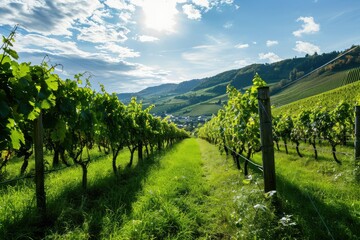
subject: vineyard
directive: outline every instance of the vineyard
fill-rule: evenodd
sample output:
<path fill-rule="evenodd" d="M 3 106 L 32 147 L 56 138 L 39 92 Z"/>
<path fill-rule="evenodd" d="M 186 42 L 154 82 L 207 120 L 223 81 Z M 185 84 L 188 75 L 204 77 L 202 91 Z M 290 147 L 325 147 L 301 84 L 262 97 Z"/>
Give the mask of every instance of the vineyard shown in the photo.
<path fill-rule="evenodd" d="M 164 119 L 153 117 L 149 112 L 151 108 L 143 109 L 142 104 L 137 102 L 134 97 L 128 105 L 122 104 L 115 94 L 111 95 L 105 92 L 103 86 L 101 94 L 92 90 L 89 79 L 85 79 L 84 87 L 81 87 L 83 74 L 76 75 L 74 80 L 67 79 L 63 80 L 53 73 L 56 66 L 48 66 L 44 61 L 40 66 L 17 62 L 18 56 L 12 48 L 14 32 L 8 38 L 4 38 L 3 52 L 0 56 L 0 104 L 1 108 L 0 117 L 1 134 L 0 145 L 1 156 L 0 163 L 0 169 L 2 180 L 6 180 L 6 166 L 13 157 L 23 158 L 23 162 L 19 170 L 21 175 L 25 175 L 31 154 L 35 153 L 35 171 L 37 203 L 39 209 L 44 215 L 46 210 L 45 201 L 43 148 L 53 152 L 52 168 L 56 168 L 61 164 L 67 166 L 74 164 L 82 168 L 82 187 L 86 191 L 88 179 L 88 167 L 92 160 L 89 151 L 96 146 L 105 154 L 111 153 L 113 174 L 118 175 L 117 157 L 122 148 L 128 148 L 131 153 L 128 166 L 132 166 L 134 151 L 138 150 L 138 159 L 143 160 L 143 151 L 144 147 L 147 157 L 154 152 L 172 144 L 176 141 L 188 137 L 188 133 L 179 129 L 173 124 Z"/>
<path fill-rule="evenodd" d="M 348 84 L 353 83 L 360 80 L 360 68 L 356 68 L 354 69 L 353 69 L 349 71 L 347 76 L 343 81 L 343 85 L 344 85 Z"/>
<path fill-rule="evenodd" d="M 348 141 L 354 142 L 354 124 L 355 120 L 354 109 L 355 105 L 347 102 L 342 101 L 338 102 L 339 98 L 334 98 L 334 94 L 332 90 L 332 97 L 330 101 L 333 107 L 331 111 L 319 104 L 315 103 L 313 99 L 320 99 L 317 96 L 304 100 L 289 106 L 287 111 L 283 107 L 281 113 L 272 117 L 272 135 L 278 151 L 279 149 L 279 140 L 284 143 L 286 153 L 288 153 L 288 143 L 291 142 L 295 144 L 297 153 L 300 158 L 303 157 L 300 151 L 300 144 L 311 144 L 314 154 L 314 159 L 317 160 L 318 156 L 317 142 L 327 142 L 331 148 L 331 152 L 336 163 L 341 164 L 341 161 L 337 157 L 336 147 L 340 144 L 346 146 Z M 232 156 L 238 168 L 241 169 L 240 162 L 240 158 L 244 158 L 244 174 L 248 176 L 248 164 L 252 155 L 261 150 L 260 141 L 259 112 L 258 114 L 257 89 L 267 84 L 257 75 L 253 78 L 253 86 L 242 93 L 229 85 L 227 91 L 229 100 L 226 106 L 214 117 L 199 130 L 200 137 L 219 146 L 220 150 Z M 359 93 L 354 86 L 348 86 L 355 90 L 350 92 L 350 96 L 355 97 Z M 298 112 L 292 109 L 298 108 Z"/>
<path fill-rule="evenodd" d="M 100 92 L 93 91 L 87 73 L 75 75 L 74 80 L 68 79 L 64 80 L 54 73 L 56 66 L 48 65 L 45 61 L 40 65 L 18 62 L 18 54 L 12 49 L 14 38 L 13 32 L 4 42 L 0 59 L 0 193 L 0 238 L 7 239 L 195 239 L 277 239 L 358 239 L 360 232 L 358 188 L 360 171 L 353 158 L 354 128 L 354 107 L 359 101 L 360 83 L 354 80 L 358 75 L 358 69 L 348 74 L 347 85 L 327 93 L 302 100 L 273 110 L 272 116 L 265 110 L 265 117 L 272 119 L 272 132 L 275 148 L 277 191 L 263 192 L 263 168 L 260 153 L 263 149 L 261 138 L 259 109 L 265 108 L 258 99 L 258 89 L 267 85 L 257 73 L 253 79 L 253 86 L 242 92 L 231 86 L 227 86 L 228 102 L 214 117 L 197 130 L 198 139 L 190 138 L 191 135 L 166 119 L 155 117 L 149 113 L 153 106 L 143 109 L 143 105 L 134 98 L 125 106 L 116 95 L 107 93 L 102 85 Z"/>
<path fill-rule="evenodd" d="M 309 174 L 307 170 L 303 171 L 303 165 L 296 164 L 297 170 L 289 168 L 289 159 L 293 161 L 304 159 L 306 167 L 313 158 L 319 168 L 318 173 L 322 172 L 331 175 L 335 175 L 335 180 L 346 172 L 347 179 L 355 192 L 350 198 L 352 211 L 355 216 L 360 203 L 357 198 L 359 193 L 357 189 L 359 177 L 359 165 L 354 160 L 354 149 L 346 146 L 354 144 L 354 125 L 355 119 L 353 99 L 348 102 L 339 101 L 333 93 L 330 101 L 333 108 L 325 108 L 313 101 L 316 97 L 323 100 L 324 96 L 315 97 L 291 104 L 288 110 L 285 105 L 281 110 L 275 109 L 278 114 L 272 117 L 272 134 L 277 150 L 275 157 L 277 164 L 283 172 L 277 173 L 277 179 L 283 182 L 287 182 L 286 178 L 294 179 L 296 171 L 305 175 Z M 219 151 L 231 156 L 237 168 L 243 172 L 245 179 L 251 179 L 251 174 L 263 169 L 261 165 L 261 157 L 258 153 L 262 148 L 260 142 L 259 109 L 264 107 L 258 105 L 257 96 L 257 89 L 266 84 L 257 74 L 253 80 L 253 86 L 242 93 L 229 85 L 227 91 L 229 100 L 222 110 L 201 128 L 198 133 L 200 137 L 218 146 Z M 315 192 L 320 191 L 325 187 L 308 179 L 300 177 L 296 184 L 308 186 L 296 193 L 303 191 L 308 193 L 307 187 L 315 188 Z M 326 194 L 322 197 L 327 201 L 331 201 L 332 196 Z M 343 200 L 339 201 L 341 205 L 349 201 L 348 196 Z M 309 214 L 314 214 L 318 210 L 313 202 L 314 208 Z M 342 186 L 338 185 L 337 192 L 347 192 L 347 190 L 341 190 Z M 349 92 L 356 96 L 360 93 L 355 90 Z M 332 157 L 335 166 L 328 162 Z M 329 229 L 327 231 L 328 236 L 333 238 Z M 328 160 L 324 163 L 317 162 L 321 160 Z M 283 148 L 284 152 L 280 151 L 280 144 Z M 338 159 L 340 154 L 344 162 Z M 336 151 L 341 145 L 341 152 Z M 323 170 L 330 167 L 334 170 Z M 248 171 L 250 165 L 252 172 Z M 354 89 L 354 85 L 348 88 Z M 291 147 L 295 151 L 289 151 Z M 345 167 L 339 167 L 344 163 Z M 285 169 L 283 164 L 288 165 Z M 286 186 L 287 191 L 291 190 Z M 324 222 L 323 226 L 328 227 Z M 333 92 L 342 90 L 333 90 Z"/>

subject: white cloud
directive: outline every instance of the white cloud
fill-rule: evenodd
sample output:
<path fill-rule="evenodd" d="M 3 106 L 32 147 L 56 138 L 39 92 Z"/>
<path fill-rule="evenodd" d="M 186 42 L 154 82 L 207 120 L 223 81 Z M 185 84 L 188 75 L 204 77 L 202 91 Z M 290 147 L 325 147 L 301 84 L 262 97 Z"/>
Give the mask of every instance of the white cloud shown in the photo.
<path fill-rule="evenodd" d="M 104 50 L 100 52 L 89 52 L 82 50 L 78 47 L 77 43 L 73 41 L 62 41 L 57 39 L 44 36 L 36 34 L 29 34 L 25 35 L 17 34 L 17 40 L 15 44 L 15 49 L 20 53 L 39 54 L 43 56 L 47 54 L 60 57 L 64 57 L 88 59 L 96 59 L 101 58 L 105 62 L 111 63 L 118 62 L 124 58 L 129 57 L 135 57 L 140 53 L 133 52 L 133 50 L 124 48 L 122 50 L 120 46 L 117 46 L 113 43 L 107 43 L 97 47 L 97 49 Z M 112 55 L 116 53 L 116 57 Z"/>
<path fill-rule="evenodd" d="M 249 46 L 249 44 L 238 44 L 234 46 L 236 47 L 234 48 L 242 49 L 250 47 Z"/>
<path fill-rule="evenodd" d="M 201 45 L 197 45 L 193 47 L 189 50 L 182 53 L 182 58 L 189 63 L 192 69 L 198 69 L 202 74 L 203 77 L 205 73 L 209 75 L 211 71 L 212 75 L 218 73 L 223 70 L 229 69 L 230 65 L 228 64 L 234 62 L 233 55 L 234 51 L 234 47 L 227 39 L 220 37 L 216 37 L 209 35 L 207 35 L 208 40 Z M 209 73 L 209 69 L 213 69 L 210 71 Z"/>
<path fill-rule="evenodd" d="M 160 79 L 168 75 L 169 75 L 170 72 L 154 68 L 155 67 L 146 66 L 141 64 L 137 64 L 136 67 L 136 69 L 129 71 L 123 72 L 122 74 L 129 76 L 130 76 L 143 79 L 144 78 L 153 78 Z"/>
<path fill-rule="evenodd" d="M 241 7 L 239 5 L 235 5 L 236 10 L 237 10 Z"/>
<path fill-rule="evenodd" d="M 127 10 L 132 12 L 135 11 L 135 6 L 131 4 L 126 3 L 124 0 L 106 0 L 104 3 L 111 8 L 119 10 Z"/>
<path fill-rule="evenodd" d="M 29 34 L 25 35 L 18 34 L 14 47 L 15 50 L 18 51 L 21 57 L 30 56 L 28 60 L 36 64 L 40 63 L 46 54 L 49 56 L 50 64 L 59 63 L 65 68 L 58 70 L 60 77 L 72 78 L 74 74 L 81 72 L 89 71 L 92 76 L 90 80 L 93 84 L 93 87 L 97 87 L 99 83 L 104 84 L 108 92 L 126 92 L 140 90 L 145 87 L 158 84 L 166 81 L 170 72 L 156 67 L 152 67 L 141 64 L 131 63 L 125 61 L 122 59 L 139 56 L 139 53 L 125 47 L 118 46 L 114 43 L 107 43 L 97 46 L 98 51 L 93 53 L 81 50 L 75 42 L 71 41 L 61 41 L 57 39 L 35 34 Z"/>
<path fill-rule="evenodd" d="M 105 23 L 104 18 L 111 18 L 113 17 L 109 11 L 104 9 L 97 9 L 97 11 L 96 9 L 90 18 L 93 22 L 95 22 L 99 24 L 106 24 L 106 21 Z"/>
<path fill-rule="evenodd" d="M 258 43 L 255 41 L 251 42 L 255 45 Z"/>
<path fill-rule="evenodd" d="M 280 61 L 283 59 L 279 57 L 279 56 L 272 52 L 267 52 L 269 53 L 260 53 L 259 55 L 259 59 L 262 60 L 267 60 L 271 63 Z"/>
<path fill-rule="evenodd" d="M 269 48 L 270 47 L 278 44 L 278 41 L 274 40 L 267 40 L 266 44 Z"/>
<path fill-rule="evenodd" d="M 122 11 L 121 13 L 120 11 L 119 18 L 125 23 L 130 23 L 133 15 L 132 14 L 131 12 Z M 134 23 L 136 22 L 131 22 Z"/>
<path fill-rule="evenodd" d="M 81 40 L 94 43 L 115 42 L 123 42 L 127 40 L 128 39 L 126 35 L 130 32 L 127 28 L 120 25 L 103 24 L 99 24 L 94 22 L 88 22 L 87 27 L 82 27 L 77 29 L 81 32 L 80 33 L 77 37 L 78 40 Z"/>
<path fill-rule="evenodd" d="M 194 46 L 191 51 L 183 52 L 182 54 L 182 58 L 190 63 L 201 67 L 205 67 L 206 69 L 211 66 L 216 66 L 221 59 L 222 55 L 221 54 L 226 46 L 221 43 L 216 43 L 215 41 L 215 44 L 203 45 Z"/>
<path fill-rule="evenodd" d="M 233 27 L 233 23 L 231 22 L 226 22 L 223 26 L 224 28 L 229 29 Z"/>
<path fill-rule="evenodd" d="M 14 25 L 14 23 L 19 23 L 21 28 L 23 28 L 29 32 L 40 33 L 44 35 L 68 36 L 72 35 L 71 29 L 78 23 L 82 23 L 92 16 L 95 11 L 103 8 L 103 4 L 97 0 L 92 1 L 82 0 L 63 1 L 61 0 L 44 1 L 30 0 L 3 0 L 0 4 L 0 9 L 2 9 L 1 20 L 1 25 Z"/>
<path fill-rule="evenodd" d="M 300 53 L 314 54 L 315 52 L 320 53 L 320 51 L 321 51 L 319 47 L 311 43 L 307 42 L 300 41 L 296 41 L 296 45 L 294 49 L 292 49 Z"/>
<path fill-rule="evenodd" d="M 237 66 L 235 67 L 241 68 L 249 65 L 253 63 L 252 62 L 248 60 L 244 60 L 245 59 L 241 60 L 238 60 L 233 63 Z"/>
<path fill-rule="evenodd" d="M 14 46 L 16 51 L 23 53 L 34 53 L 51 54 L 55 54 L 68 56 L 72 56 L 72 55 L 86 58 L 91 56 L 91 53 L 84 51 L 79 49 L 76 42 L 72 41 L 61 41 L 57 39 L 44 36 L 37 34 L 26 34 L 28 35 L 17 34 L 16 42 Z"/>
<path fill-rule="evenodd" d="M 155 37 L 146 35 L 139 35 L 141 36 L 137 36 L 136 39 L 137 40 L 141 42 L 151 42 L 158 41 L 159 39 Z"/>
<path fill-rule="evenodd" d="M 208 0 L 192 0 L 193 3 L 198 6 L 201 7 L 208 9 L 210 8 L 210 4 Z"/>
<path fill-rule="evenodd" d="M 95 47 L 97 48 L 95 49 L 104 50 L 107 52 L 113 53 L 117 55 L 120 59 L 130 58 L 139 57 L 140 55 L 140 53 L 138 52 L 134 52 L 132 49 L 125 47 L 120 46 L 115 43 L 111 42 L 106 42 L 106 43 Z"/>
<path fill-rule="evenodd" d="M 320 25 L 316 23 L 315 22 L 313 17 L 299 17 L 297 20 L 297 22 L 302 21 L 302 23 L 303 21 L 302 28 L 298 30 L 293 32 L 293 35 L 297 37 L 301 37 L 304 34 L 310 34 L 318 32 L 320 29 Z"/>
<path fill-rule="evenodd" d="M 215 45 L 200 45 L 192 47 L 194 49 L 208 49 L 216 47 Z"/>
<path fill-rule="evenodd" d="M 196 9 L 193 5 L 190 4 L 186 4 L 182 6 L 182 7 L 184 14 L 186 14 L 189 19 L 197 20 L 201 19 L 201 14 L 200 10 Z"/>
<path fill-rule="evenodd" d="M 234 0 L 220 0 L 219 2 L 222 4 L 230 4 L 228 5 L 233 4 Z"/>
<path fill-rule="evenodd" d="M 146 27 L 159 31 L 170 32 L 175 32 L 175 28 L 176 24 L 175 18 L 178 13 L 176 6 L 178 1 L 174 0 L 151 0 L 153 1 L 145 0 L 132 0 L 132 3 L 142 8 L 145 18 L 145 23 Z"/>

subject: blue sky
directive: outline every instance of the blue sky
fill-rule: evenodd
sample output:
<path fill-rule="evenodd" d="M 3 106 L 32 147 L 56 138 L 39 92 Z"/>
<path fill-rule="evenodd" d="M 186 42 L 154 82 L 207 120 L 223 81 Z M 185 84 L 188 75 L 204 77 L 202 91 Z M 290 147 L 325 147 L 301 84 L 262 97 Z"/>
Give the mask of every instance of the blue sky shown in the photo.
<path fill-rule="evenodd" d="M 64 78 L 72 78 L 75 73 L 89 72 L 94 89 L 99 89 L 99 83 L 104 84 L 107 92 L 132 92 L 164 83 L 176 83 L 187 80 L 212 76 L 223 71 L 240 68 L 253 63 L 270 63 L 307 54 L 341 51 L 360 43 L 360 0 L 354 0 L 132 0 L 66 0 L 2 0 L 0 4 L 0 34 L 7 36 L 15 24 L 20 24 L 16 37 L 15 49 L 19 52 L 20 60 L 39 64 L 47 54 L 50 64 L 62 64 L 63 68 L 58 68 L 56 72 Z"/>

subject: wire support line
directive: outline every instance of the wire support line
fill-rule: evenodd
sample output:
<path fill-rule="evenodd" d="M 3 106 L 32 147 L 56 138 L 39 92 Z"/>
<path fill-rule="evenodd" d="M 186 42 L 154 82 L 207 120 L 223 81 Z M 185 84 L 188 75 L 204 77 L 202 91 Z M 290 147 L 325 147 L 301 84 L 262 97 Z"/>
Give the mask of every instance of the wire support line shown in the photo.
<path fill-rule="evenodd" d="M 295 80 L 283 86 L 281 89 L 283 89 L 291 85 L 308 76 L 322 68 L 342 57 L 347 54 L 353 51 L 360 46 L 354 46 L 354 47 L 347 51 L 341 54 L 335 58 L 331 60 L 317 68 L 310 72 Z"/>
<path fill-rule="evenodd" d="M 1 185 L 9 184 L 10 183 L 19 181 L 24 179 L 28 179 L 35 178 L 35 175 L 27 175 L 25 176 L 16 178 L 7 180 L 2 182 L 0 182 L 0 186 Z M 48 170 L 44 172 L 45 175 L 50 173 L 60 171 L 66 168 L 68 168 L 76 165 L 71 165 L 73 166 L 67 166 L 55 169 Z"/>
<path fill-rule="evenodd" d="M 322 149 L 323 148 L 304 147 L 300 147 L 299 145 L 299 150 L 315 150 L 319 152 L 326 153 L 333 153 L 345 155 L 349 156 L 353 156 L 351 155 L 353 154 L 346 152 L 330 151 Z M 297 147 L 294 145 L 284 144 L 280 144 L 282 145 L 292 147 Z"/>
<path fill-rule="evenodd" d="M 19 181 L 25 179 L 35 178 L 35 175 L 27 175 L 25 176 L 19 177 L 3 181 L 4 182 L 0 182 L 0 186 L 3 185 L 10 184 L 8 183 Z M 44 171 L 45 176 L 46 175 L 51 173 L 56 172 L 63 170 L 67 168 L 71 168 L 76 167 L 79 165 L 75 163 L 76 164 L 69 165 L 71 166 L 66 166 L 58 168 L 48 170 Z M 95 162 L 102 158 L 102 156 L 98 156 L 91 160 L 91 162 Z"/>
<path fill-rule="evenodd" d="M 260 165 L 247 158 L 242 155 L 238 153 L 234 150 L 226 145 L 224 145 L 226 148 L 238 156 L 239 156 L 246 161 L 247 161 L 251 164 L 256 167 L 261 171 L 263 171 L 263 166 Z"/>
<path fill-rule="evenodd" d="M 327 230 L 328 235 L 334 240 L 334 238 L 330 231 L 329 227 L 327 225 L 324 220 L 324 218 L 323 218 L 315 204 L 311 198 L 308 192 L 307 191 L 307 195 L 312 205 L 319 216 L 323 224 Z"/>

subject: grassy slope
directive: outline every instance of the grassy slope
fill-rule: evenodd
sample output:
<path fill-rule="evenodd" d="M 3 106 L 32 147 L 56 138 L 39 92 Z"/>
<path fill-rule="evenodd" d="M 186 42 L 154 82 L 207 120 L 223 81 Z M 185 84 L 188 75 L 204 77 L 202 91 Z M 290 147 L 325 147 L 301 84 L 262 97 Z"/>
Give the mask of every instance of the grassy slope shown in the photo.
<path fill-rule="evenodd" d="M 281 92 L 271 97 L 271 101 L 273 105 L 277 106 L 281 106 L 309 97 L 331 90 L 341 87 L 344 78 L 347 76 L 348 70 L 345 71 L 337 72 L 333 74 L 327 73 L 317 76 L 312 75 L 301 80 L 295 84 L 291 85 Z M 210 115 L 217 112 L 220 108 L 215 107 L 211 104 L 219 100 L 227 100 L 226 95 L 214 95 L 214 97 L 201 103 L 191 104 L 184 102 L 181 103 L 187 105 L 173 113 L 175 115 L 184 115 L 197 116 L 206 114 Z M 178 104 L 181 102 L 175 102 L 169 99 L 165 105 L 157 107 L 153 110 L 158 111 L 162 111 L 170 107 L 174 106 L 174 102 Z M 214 87 L 203 89 L 197 91 L 191 92 L 191 94 L 204 95 L 208 95 Z"/>
<path fill-rule="evenodd" d="M 281 113 L 283 114 L 287 113 L 296 114 L 305 109 L 310 109 L 314 107 L 320 106 L 325 107 L 330 109 L 335 107 L 337 105 L 342 101 L 347 102 L 351 104 L 360 103 L 360 82 L 356 82 L 351 84 L 350 84 L 331 90 L 330 91 L 300 100 L 274 109 L 273 112 L 276 115 Z M 271 98 L 271 102 L 273 103 L 273 98 Z"/>
<path fill-rule="evenodd" d="M 317 76 L 311 75 L 288 87 L 284 90 L 278 94 L 277 94 L 271 98 L 272 102 L 275 106 L 280 106 L 311 96 L 331 90 L 341 86 L 343 80 L 347 75 L 348 71 L 340 71 L 342 72 L 337 72 L 333 74 L 327 73 L 322 74 Z"/>

